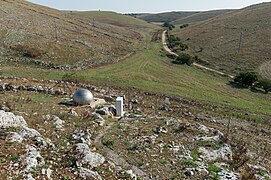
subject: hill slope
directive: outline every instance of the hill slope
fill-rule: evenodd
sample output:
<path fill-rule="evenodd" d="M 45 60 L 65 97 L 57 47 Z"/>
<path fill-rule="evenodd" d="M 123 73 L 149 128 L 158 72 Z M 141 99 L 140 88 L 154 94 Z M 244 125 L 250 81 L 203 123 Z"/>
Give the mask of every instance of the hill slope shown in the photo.
<path fill-rule="evenodd" d="M 140 34 L 136 32 L 126 28 L 109 24 L 74 14 L 65 13 L 49 8 L 33 4 L 25 1 L 10 0 L 0 1 L 0 54 L 1 60 L 11 60 L 18 62 L 40 64 L 50 68 L 54 66 L 51 64 L 60 65 L 68 65 L 79 68 L 108 63 L 116 62 L 122 57 L 132 52 L 133 48 L 133 44 L 141 38 Z M 37 63 L 36 60 L 42 61 L 42 63 Z"/>
<path fill-rule="evenodd" d="M 206 11 L 198 13 L 193 14 L 190 16 L 179 19 L 176 20 L 171 23 L 175 24 L 188 24 L 204 21 L 215 17 L 218 16 L 222 15 L 226 13 L 232 12 L 234 10 L 214 10 L 212 11 Z"/>
<path fill-rule="evenodd" d="M 271 27 L 271 3 L 264 3 L 252 6 L 206 21 L 189 27 L 184 29 L 175 31 L 175 34 L 185 41 L 190 47 L 190 53 L 197 55 L 202 59 L 208 63 L 214 68 L 223 70 L 227 72 L 234 72 L 254 70 L 264 62 L 270 61 L 271 43 L 270 33 Z M 239 53 L 238 54 L 240 35 L 242 32 L 241 44 Z"/>
<path fill-rule="evenodd" d="M 137 17 L 144 20 L 148 22 L 171 22 L 181 18 L 187 17 L 196 13 L 199 13 L 197 12 L 164 12 L 166 13 L 151 14 L 147 14 L 137 15 Z"/>
<path fill-rule="evenodd" d="M 85 16 L 89 18 L 93 19 L 99 22 L 103 22 L 109 24 L 117 26 L 133 28 L 154 28 L 154 25 L 152 24 L 147 23 L 144 21 L 140 19 L 132 17 L 127 15 L 123 15 L 115 12 L 107 11 L 86 11 L 82 12 L 72 12 L 74 13 Z"/>

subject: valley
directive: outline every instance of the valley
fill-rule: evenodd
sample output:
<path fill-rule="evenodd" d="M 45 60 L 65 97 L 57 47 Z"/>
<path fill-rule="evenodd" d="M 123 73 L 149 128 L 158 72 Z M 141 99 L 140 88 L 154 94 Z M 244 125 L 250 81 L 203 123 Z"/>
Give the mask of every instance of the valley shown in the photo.
<path fill-rule="evenodd" d="M 30 3 L 26 1 L 6 0 L 0 2 L 0 144 L 0 174 L 3 179 L 114 179 L 242 179 L 257 180 L 271 178 L 271 122 L 270 94 L 259 91 L 254 92 L 252 88 L 242 88 L 231 82 L 237 73 L 245 70 L 258 71 L 264 78 L 270 78 L 268 39 L 263 40 L 263 36 L 268 37 L 268 13 L 270 3 L 256 5 L 240 10 L 232 10 L 180 13 L 162 13 L 162 17 L 154 14 L 144 14 L 145 18 L 156 19 L 165 18 L 177 23 L 175 28 L 169 32 L 188 44 L 189 49 L 184 52 L 193 55 L 198 55 L 202 62 L 196 62 L 190 66 L 175 64 L 168 54 L 180 54 L 167 47 L 166 28 L 130 16 L 108 11 L 61 11 Z M 74 103 L 73 94 L 77 89 L 87 89 L 103 103 L 94 107 L 87 105 L 80 106 Z M 256 33 L 262 41 L 245 35 L 240 52 L 237 56 L 233 44 L 237 43 L 239 29 L 251 33 Z M 250 10 L 264 18 L 253 31 L 247 29 Z M 116 97 L 123 97 L 125 114 L 121 117 L 116 116 Z M 181 29 L 176 26 L 187 21 L 192 22 L 189 26 Z M 243 24 L 239 24 L 238 19 L 248 16 Z M 254 16 L 251 25 L 256 21 Z M 202 46 L 202 52 L 197 51 Z M 232 57 L 238 57 L 233 62 Z"/>

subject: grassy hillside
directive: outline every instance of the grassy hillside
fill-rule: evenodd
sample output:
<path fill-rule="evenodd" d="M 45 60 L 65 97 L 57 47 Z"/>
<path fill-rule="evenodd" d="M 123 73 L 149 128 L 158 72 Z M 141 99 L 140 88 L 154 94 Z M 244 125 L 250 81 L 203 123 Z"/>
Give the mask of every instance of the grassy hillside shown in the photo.
<path fill-rule="evenodd" d="M 171 22 L 181 18 L 187 17 L 196 13 L 199 13 L 197 12 L 164 12 L 166 13 L 150 14 L 146 14 L 138 15 L 137 17 L 144 20 L 148 22 Z"/>
<path fill-rule="evenodd" d="M 270 33 L 271 27 L 271 3 L 264 3 L 252 6 L 206 21 L 202 22 L 181 30 L 177 29 L 174 33 L 189 45 L 189 52 L 200 57 L 200 58 L 208 63 L 212 67 L 223 71 L 236 73 L 242 71 L 252 71 L 256 69 L 264 62 L 270 61 L 271 43 Z M 241 32 L 242 34 L 241 42 L 239 50 L 239 43 Z"/>
<path fill-rule="evenodd" d="M 12 0 L 0 1 L 0 57 L 2 61 L 16 61 L 25 62 L 25 64 L 36 64 L 36 60 L 44 62 L 43 66 L 64 65 L 69 65 L 76 68 L 89 67 L 95 66 L 101 64 L 116 62 L 121 58 L 134 51 L 134 44 L 140 40 L 141 36 L 138 32 L 129 28 L 115 25 L 106 21 L 101 21 L 73 14 L 64 13 L 53 9 L 33 4 L 26 1 Z M 129 17 L 123 17 L 127 23 Z M 121 22 L 122 15 L 117 15 Z M 144 27 L 144 22 L 140 24 Z"/>
<path fill-rule="evenodd" d="M 132 17 L 133 16 L 123 15 L 115 12 L 107 11 L 86 11 L 82 12 L 73 12 L 73 13 L 81 15 L 86 16 L 90 19 L 93 20 L 117 26 L 133 28 L 135 29 L 140 28 L 154 28 L 154 25 L 152 24 L 147 23 L 144 21 L 140 19 Z"/>
<path fill-rule="evenodd" d="M 190 16 L 181 18 L 174 21 L 172 23 L 177 25 L 184 24 L 192 24 L 198 22 L 204 21 L 218 16 L 222 15 L 226 13 L 232 12 L 234 10 L 214 10 L 212 11 L 206 11 L 193 14 Z"/>
<path fill-rule="evenodd" d="M 200 100 L 214 105 L 218 104 L 222 104 L 238 109 L 240 108 L 246 111 L 265 113 L 271 115 L 270 104 L 270 96 L 268 95 L 253 93 L 246 89 L 239 89 L 231 87 L 228 83 L 229 79 L 215 75 L 211 73 L 203 71 L 194 67 L 183 66 L 172 64 L 170 59 L 167 58 L 164 54 L 159 52 L 162 48 L 161 41 L 146 43 L 137 54 L 125 60 L 118 63 L 93 69 L 79 72 L 74 72 L 76 76 L 82 80 L 96 85 L 100 85 L 106 87 L 111 86 L 115 87 L 140 89 L 145 91 L 180 96 L 195 100 Z M 1 68 L 5 74 L 26 77 L 30 77 L 52 79 L 60 79 L 66 72 L 54 71 L 50 71 L 35 69 L 25 69 L 10 67 Z M 145 42 L 149 42 L 150 38 Z"/>

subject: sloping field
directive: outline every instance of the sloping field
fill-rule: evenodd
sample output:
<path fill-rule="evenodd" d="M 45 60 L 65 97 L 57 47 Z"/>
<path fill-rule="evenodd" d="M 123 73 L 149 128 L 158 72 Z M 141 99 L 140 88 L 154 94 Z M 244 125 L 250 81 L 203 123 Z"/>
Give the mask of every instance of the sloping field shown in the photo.
<path fill-rule="evenodd" d="M 148 22 L 171 22 L 181 18 L 187 17 L 196 13 L 199 13 L 197 12 L 164 12 L 166 13 L 150 14 L 145 14 L 137 16 L 139 18 L 144 20 Z"/>
<path fill-rule="evenodd" d="M 123 15 L 115 12 L 107 11 L 86 11 L 82 12 L 72 12 L 74 13 L 88 17 L 88 18 L 96 21 L 105 23 L 117 26 L 133 28 L 135 29 L 142 28 L 154 28 L 154 25 L 152 24 L 147 23 L 144 21 L 140 19 L 132 17 L 133 16 Z"/>
<path fill-rule="evenodd" d="M 266 79 L 271 79 L 271 61 L 269 61 L 264 63 L 259 67 L 258 71 L 261 76 Z"/>
<path fill-rule="evenodd" d="M 135 55 L 118 63 L 78 72 L 74 72 L 74 77 L 77 77 L 81 81 L 88 82 L 92 84 L 99 85 L 106 87 L 128 88 L 139 89 L 145 91 L 165 94 L 188 98 L 192 100 L 197 100 L 204 101 L 213 105 L 222 104 L 238 109 L 240 108 L 245 111 L 252 112 L 265 113 L 271 115 L 270 104 L 270 95 L 254 93 L 247 89 L 240 89 L 234 88 L 228 84 L 229 79 L 209 72 L 206 72 L 195 67 L 191 67 L 184 65 L 178 65 L 172 64 L 170 59 L 160 52 L 162 48 L 162 44 L 160 41 L 150 42 L 151 37 L 148 37 L 148 40 Z M 3 68 L 2 69 L 5 75 L 12 75 L 22 77 L 45 79 L 61 79 L 65 72 L 59 71 L 50 71 L 35 69 L 25 69 L 9 67 Z"/>
<path fill-rule="evenodd" d="M 134 44 L 140 40 L 141 36 L 138 32 L 124 27 L 119 26 L 120 24 L 113 25 L 112 23 L 104 22 L 92 18 L 88 18 L 74 14 L 70 14 L 62 12 L 49 8 L 33 4 L 25 1 L 13 0 L 8 0 L 4 1 L 0 1 L 0 54 L 1 60 L 7 60 L 31 63 L 31 60 L 40 60 L 46 63 L 50 63 L 58 65 L 72 65 L 79 68 L 84 67 L 90 67 L 94 65 L 105 64 L 115 62 L 124 56 L 132 52 L 134 48 Z M 129 21 L 129 17 L 124 16 L 125 21 Z M 118 19 L 123 15 L 118 15 Z M 144 26 L 143 21 L 140 26 Z"/>
<path fill-rule="evenodd" d="M 197 55 L 210 66 L 219 70 L 232 73 L 237 73 L 241 71 L 252 71 L 257 69 L 264 62 L 270 61 L 271 55 L 271 3 L 264 3 L 252 6 L 230 13 L 221 16 L 183 29 L 179 29 L 173 32 L 189 45 L 189 54 Z"/>
<path fill-rule="evenodd" d="M 172 22 L 172 23 L 177 25 L 184 24 L 192 24 L 198 22 L 205 21 L 210 19 L 224 14 L 227 13 L 234 11 L 235 10 L 214 10 L 212 11 L 206 11 L 193 14 L 191 16 L 180 18 L 182 19 L 178 19 Z"/>

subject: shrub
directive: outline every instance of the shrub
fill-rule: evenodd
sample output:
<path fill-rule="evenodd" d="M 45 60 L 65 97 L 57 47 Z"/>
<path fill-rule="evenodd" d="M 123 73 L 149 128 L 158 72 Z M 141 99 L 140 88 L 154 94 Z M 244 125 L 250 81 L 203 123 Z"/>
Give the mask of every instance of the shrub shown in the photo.
<path fill-rule="evenodd" d="M 176 27 L 174 25 L 168 22 L 165 22 L 163 25 L 163 27 L 166 27 L 170 30 L 174 29 Z"/>
<path fill-rule="evenodd" d="M 256 87 L 261 88 L 267 93 L 271 91 L 271 80 L 265 79 L 261 79 L 263 80 L 259 80 L 255 85 Z"/>
<path fill-rule="evenodd" d="M 185 28 L 189 26 L 189 24 L 182 24 L 180 27 L 180 29 Z"/>
<path fill-rule="evenodd" d="M 184 51 L 188 49 L 188 45 L 181 42 L 181 39 L 178 37 L 173 36 L 175 35 L 170 35 L 168 39 L 169 43 L 169 48 L 175 48 L 175 50 L 179 50 Z"/>
<path fill-rule="evenodd" d="M 252 86 L 257 80 L 258 82 L 258 77 L 256 73 L 254 72 L 244 72 L 246 73 L 241 73 L 234 78 L 234 82 L 242 84 L 248 86 Z"/>
<path fill-rule="evenodd" d="M 186 64 L 190 66 L 194 63 L 194 58 L 192 58 L 189 54 L 181 53 L 183 54 L 179 54 L 179 55 L 175 60 L 176 63 L 179 64 Z"/>

